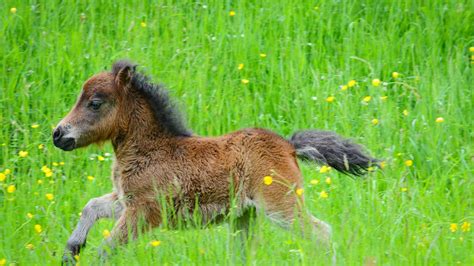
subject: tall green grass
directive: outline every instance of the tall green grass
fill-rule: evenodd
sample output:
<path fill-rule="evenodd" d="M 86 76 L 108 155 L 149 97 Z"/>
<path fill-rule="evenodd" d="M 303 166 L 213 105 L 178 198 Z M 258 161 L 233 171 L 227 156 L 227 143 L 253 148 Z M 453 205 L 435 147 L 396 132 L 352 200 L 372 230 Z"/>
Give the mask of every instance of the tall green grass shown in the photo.
<path fill-rule="evenodd" d="M 191 128 L 199 135 L 218 135 L 245 127 L 265 127 L 287 136 L 299 129 L 316 128 L 336 131 L 363 144 L 376 156 L 386 161 L 385 170 L 372 172 L 366 178 L 354 179 L 331 172 L 322 175 L 311 165 L 302 165 L 306 183 L 304 192 L 308 207 L 315 215 L 333 226 L 337 263 L 341 265 L 369 265 L 374 260 L 381 265 L 474 265 L 473 230 L 467 231 L 467 225 L 474 221 L 473 196 L 473 53 L 468 50 L 474 45 L 474 3 L 470 1 L 280 1 L 212 1 L 208 2 L 140 1 L 0 1 L 0 171 L 12 170 L 0 184 L 0 263 L 23 265 L 58 264 L 67 239 L 79 218 L 79 213 L 88 200 L 111 191 L 110 172 L 111 158 L 103 155 L 112 152 L 111 146 L 91 147 L 67 153 L 54 148 L 51 141 L 51 128 L 68 112 L 86 79 L 99 71 L 108 70 L 115 59 L 128 58 L 140 63 L 140 70 L 168 86 L 186 114 Z M 110 263 L 119 265 L 172 264 L 240 264 L 234 235 L 226 224 L 200 230 L 176 230 L 157 229 L 122 248 L 110 259 Z M 312 265 L 329 263 L 315 245 L 292 232 L 286 232 L 262 220 L 256 226 L 258 243 L 247 264 L 264 265 Z M 113 222 L 104 220 L 98 223 L 90 233 L 88 245 L 80 257 L 81 265 L 93 265 L 99 262 L 96 250 L 102 240 L 102 231 L 113 227 Z M 40 169 L 44 164 L 53 169 L 53 177 L 47 177 Z M 339 89 L 350 80 L 357 80 L 357 85 L 346 90 Z M 161 240 L 161 246 L 151 247 L 150 240 Z M 371 81 L 378 78 L 383 84 L 375 88 Z M 328 198 L 319 197 L 322 190 L 330 193 Z M 53 202 L 44 197 L 48 192 L 54 195 Z M 43 227 L 39 235 L 33 227 L 38 224 Z M 10 185 L 15 185 L 16 192 L 7 193 Z M 19 156 L 20 150 L 29 152 L 25 158 Z M 451 224 L 458 225 L 455 233 L 450 230 Z M 397 79 L 392 78 L 392 72 L 401 73 Z M 334 102 L 326 102 L 328 96 L 334 96 Z M 443 117 L 444 123 L 435 123 L 438 117 Z M 413 160 L 413 166 L 405 166 L 407 160 Z M 320 182 L 316 186 L 310 183 L 314 178 Z M 97 160 L 98 155 L 106 157 L 104 161 Z M 325 183 L 326 177 L 331 177 L 331 184 Z M 362 100 L 367 96 L 371 96 L 369 103 Z"/>

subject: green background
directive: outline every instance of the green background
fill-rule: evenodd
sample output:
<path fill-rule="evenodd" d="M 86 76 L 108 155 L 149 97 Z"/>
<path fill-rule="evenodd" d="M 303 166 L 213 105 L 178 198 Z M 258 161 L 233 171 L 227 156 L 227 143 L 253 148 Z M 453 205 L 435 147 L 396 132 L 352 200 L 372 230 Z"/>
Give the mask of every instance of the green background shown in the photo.
<path fill-rule="evenodd" d="M 300 129 L 316 128 L 336 131 L 363 144 L 376 156 L 386 161 L 386 167 L 357 180 L 333 172 L 322 174 L 312 165 L 301 165 L 306 179 L 305 192 L 308 207 L 315 215 L 333 226 L 337 263 L 341 265 L 370 265 L 374 261 L 381 265 L 474 265 L 473 233 L 466 226 L 474 221 L 473 200 L 473 53 L 468 48 L 474 46 L 474 1 L 258 1 L 173 2 L 167 1 L 7 1 L 0 2 L 0 171 L 12 170 L 0 184 L 0 262 L 28 265 L 58 264 L 68 237 L 76 223 L 80 212 L 89 199 L 110 192 L 112 186 L 109 180 L 112 146 L 90 147 L 68 153 L 53 148 L 50 129 L 70 110 L 86 78 L 100 71 L 109 70 L 115 59 L 128 58 L 138 63 L 140 71 L 149 74 L 154 81 L 167 84 L 186 116 L 189 125 L 198 135 L 218 135 L 245 127 L 265 127 L 287 136 Z M 217 264 L 224 265 L 241 263 L 235 238 L 227 225 L 223 224 L 202 230 L 195 229 L 172 231 L 157 229 L 122 248 L 110 260 L 110 264 Z M 256 265 L 328 264 L 328 259 L 312 242 L 260 220 L 257 225 L 258 243 L 246 263 Z M 97 248 L 103 238 L 101 231 L 112 228 L 113 222 L 103 220 L 91 230 L 88 245 L 79 258 L 82 265 L 98 264 Z M 53 170 L 53 177 L 47 177 L 40 169 L 45 164 Z M 340 90 L 350 80 L 357 80 L 357 85 L 346 90 Z M 150 240 L 161 240 L 161 246 L 151 247 Z M 35 233 L 34 224 L 42 225 L 42 234 Z M 379 78 L 383 83 L 376 87 L 370 82 Z M 322 190 L 330 193 L 327 199 L 319 197 Z M 46 200 L 45 193 L 54 194 L 54 201 Z M 6 192 L 9 185 L 17 187 L 14 193 Z M 20 151 L 29 151 L 24 159 L 18 155 Z M 325 100 L 330 95 L 336 98 L 331 104 Z M 413 160 L 413 166 L 407 168 L 405 160 Z M 394 71 L 401 73 L 396 80 L 391 76 Z M 455 233 L 450 230 L 451 224 L 458 225 Z M 444 118 L 443 124 L 434 122 L 439 117 Z M 320 181 L 316 186 L 309 183 L 314 179 Z M 104 161 L 97 160 L 98 155 L 106 157 Z M 367 96 L 371 96 L 369 103 L 362 100 Z M 331 177 L 331 185 L 324 181 Z"/>

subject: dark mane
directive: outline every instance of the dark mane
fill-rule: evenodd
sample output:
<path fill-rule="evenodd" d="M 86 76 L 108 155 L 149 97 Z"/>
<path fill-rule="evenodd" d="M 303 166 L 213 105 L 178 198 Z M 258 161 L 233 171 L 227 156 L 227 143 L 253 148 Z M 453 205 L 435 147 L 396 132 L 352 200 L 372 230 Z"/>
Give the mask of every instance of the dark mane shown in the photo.
<path fill-rule="evenodd" d="M 166 131 L 174 136 L 191 136 L 192 132 L 186 127 L 182 117 L 173 101 L 170 98 L 168 92 L 164 86 L 160 84 L 153 84 L 148 77 L 140 73 L 135 72 L 136 65 L 128 61 L 121 60 L 113 64 L 112 72 L 115 76 L 123 69 L 128 67 L 131 71 L 131 78 L 130 82 L 133 89 L 140 93 L 146 100 L 150 106 L 156 120 Z"/>

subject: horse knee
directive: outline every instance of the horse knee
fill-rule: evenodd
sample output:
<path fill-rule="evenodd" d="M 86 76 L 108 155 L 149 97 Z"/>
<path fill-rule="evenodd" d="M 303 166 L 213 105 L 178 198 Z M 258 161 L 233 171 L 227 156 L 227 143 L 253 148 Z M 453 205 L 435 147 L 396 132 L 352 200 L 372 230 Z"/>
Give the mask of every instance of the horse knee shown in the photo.
<path fill-rule="evenodd" d="M 82 211 L 81 216 L 94 219 L 94 220 L 98 218 L 98 204 L 99 200 L 96 198 L 92 198 L 94 199 L 89 200 L 87 204 L 85 206 Z"/>
<path fill-rule="evenodd" d="M 82 216 L 88 219 L 96 220 L 102 218 L 109 218 L 114 216 L 114 214 L 117 219 L 120 216 L 124 209 L 121 203 L 115 202 L 107 195 L 102 197 L 94 198 L 88 201 L 82 212 Z"/>

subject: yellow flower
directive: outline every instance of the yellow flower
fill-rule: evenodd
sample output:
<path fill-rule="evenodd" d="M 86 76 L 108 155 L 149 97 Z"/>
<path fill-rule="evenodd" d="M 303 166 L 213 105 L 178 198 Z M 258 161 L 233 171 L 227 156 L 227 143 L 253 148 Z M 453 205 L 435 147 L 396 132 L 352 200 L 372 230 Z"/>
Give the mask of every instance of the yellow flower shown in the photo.
<path fill-rule="evenodd" d="M 299 196 L 302 196 L 304 191 L 304 189 L 303 188 L 299 188 L 296 190 L 296 194 Z"/>
<path fill-rule="evenodd" d="M 387 100 L 388 96 L 380 96 L 380 99 L 383 101 Z"/>
<path fill-rule="evenodd" d="M 31 128 L 35 129 L 39 128 L 39 124 L 35 124 L 37 123 L 33 124 L 32 123 Z"/>
<path fill-rule="evenodd" d="M 363 101 L 366 102 L 370 102 L 371 100 L 371 96 L 367 96 L 363 98 Z"/>
<path fill-rule="evenodd" d="M 323 174 L 326 173 L 328 173 L 331 169 L 331 167 L 324 165 L 320 168 L 319 172 Z"/>
<path fill-rule="evenodd" d="M 325 180 L 325 181 L 329 186 L 331 183 L 331 178 L 329 177 L 328 176 Z"/>
<path fill-rule="evenodd" d="M 17 154 L 22 158 L 24 158 L 28 156 L 28 152 L 26 151 L 21 151 Z"/>
<path fill-rule="evenodd" d="M 51 177 L 53 174 L 52 170 L 48 170 L 50 171 L 45 172 L 45 177 Z"/>
<path fill-rule="evenodd" d="M 384 169 L 386 166 L 386 162 L 385 161 L 381 161 L 379 165 L 381 169 Z"/>
<path fill-rule="evenodd" d="M 379 120 L 376 118 L 375 118 L 371 120 L 371 122 L 374 126 L 375 125 L 379 124 Z"/>
<path fill-rule="evenodd" d="M 238 70 L 242 70 L 244 68 L 244 64 L 242 63 L 238 65 Z"/>
<path fill-rule="evenodd" d="M 471 223 L 470 223 L 466 221 L 464 222 L 463 222 L 461 226 L 461 230 L 464 232 L 466 232 L 470 231 L 471 227 Z"/>
<path fill-rule="evenodd" d="M 109 230 L 105 229 L 106 230 L 103 230 L 102 234 L 104 238 L 109 238 L 111 234 Z"/>
<path fill-rule="evenodd" d="M 350 80 L 347 85 L 349 87 L 353 87 L 358 83 L 354 80 Z"/>
<path fill-rule="evenodd" d="M 13 7 L 10 9 L 10 11 L 13 15 L 14 14 L 17 12 L 17 8 Z"/>
<path fill-rule="evenodd" d="M 56 162 L 53 162 L 52 164 L 53 166 L 57 166 L 60 165 Z"/>
<path fill-rule="evenodd" d="M 5 175 L 7 175 L 11 173 L 11 170 L 9 169 L 5 169 L 4 172 Z"/>
<path fill-rule="evenodd" d="M 6 178 L 6 174 L 2 173 L 0 173 L 0 182 L 3 182 Z"/>
<path fill-rule="evenodd" d="M 43 180 L 42 179 L 38 179 L 37 182 L 37 183 L 41 185 L 42 183 L 43 185 Z"/>
<path fill-rule="evenodd" d="M 141 22 L 140 25 L 141 27 L 146 28 L 147 26 L 146 22 Z"/>
<path fill-rule="evenodd" d="M 409 114 L 409 112 L 406 108 L 404 111 L 403 109 L 403 114 L 404 116 L 408 116 Z"/>
<path fill-rule="evenodd" d="M 39 144 L 38 147 L 38 149 L 42 150 L 43 148 L 44 150 L 44 144 Z"/>
<path fill-rule="evenodd" d="M 26 244 L 25 247 L 26 249 L 33 250 L 34 249 L 34 245 L 30 243 L 28 244 Z"/>
<path fill-rule="evenodd" d="M 474 53 L 474 47 L 470 47 L 469 50 L 471 53 Z"/>
<path fill-rule="evenodd" d="M 343 92 L 344 91 L 348 89 L 348 86 L 346 85 L 341 85 L 340 88 Z"/>
<path fill-rule="evenodd" d="M 54 195 L 51 193 L 47 193 L 45 196 L 47 200 L 52 201 L 54 199 Z"/>
<path fill-rule="evenodd" d="M 75 255 L 74 257 L 76 261 L 79 261 L 80 260 L 80 256 L 79 255 Z M 78 264 L 77 262 L 76 266 Z"/>
<path fill-rule="evenodd" d="M 89 181 L 93 181 L 94 180 L 94 176 L 89 176 L 91 175 L 87 176 L 87 178 Z"/>
<path fill-rule="evenodd" d="M 452 232 L 456 232 L 458 229 L 458 225 L 455 223 L 451 223 L 450 226 L 450 231 Z"/>
<path fill-rule="evenodd" d="M 408 188 L 404 187 L 402 188 L 401 189 L 402 192 L 407 192 L 408 190 Z"/>
<path fill-rule="evenodd" d="M 150 242 L 150 245 L 154 247 L 158 247 L 161 243 L 162 242 L 158 240 L 154 240 Z"/>
<path fill-rule="evenodd" d="M 44 165 L 43 167 L 42 165 L 41 171 L 44 173 L 51 171 L 51 170 L 48 166 Z"/>
<path fill-rule="evenodd" d="M 413 161 L 411 160 L 407 160 L 403 163 L 408 167 L 411 167 L 413 165 Z"/>
<path fill-rule="evenodd" d="M 321 191 L 319 196 L 321 196 L 319 197 L 324 199 L 329 197 L 327 196 L 329 196 L 327 192 L 323 190 L 324 191 Z"/>
<path fill-rule="evenodd" d="M 249 80 L 247 79 L 242 79 L 241 82 L 243 84 L 248 84 L 249 82 Z"/>
<path fill-rule="evenodd" d="M 375 168 L 371 166 L 367 168 L 368 173 L 369 172 L 371 172 L 375 171 Z"/>
<path fill-rule="evenodd" d="M 98 161 L 104 161 L 105 159 L 103 156 L 99 155 L 97 157 Z"/>
<path fill-rule="evenodd" d="M 34 215 L 30 213 L 27 213 L 27 217 L 30 219 L 34 218 Z"/>
<path fill-rule="evenodd" d="M 233 17 L 234 16 L 236 15 L 236 12 L 232 10 L 232 11 L 229 12 L 229 16 Z"/>
<path fill-rule="evenodd" d="M 36 232 L 36 233 L 40 234 L 42 231 L 42 226 L 40 224 L 36 224 L 35 226 L 34 224 L 34 229 Z"/>
<path fill-rule="evenodd" d="M 436 118 L 435 122 L 436 120 L 436 123 L 443 123 L 444 122 L 444 118 L 443 117 L 440 117 Z"/>
<path fill-rule="evenodd" d="M 270 176 L 265 176 L 263 180 L 264 184 L 267 185 L 271 185 L 273 181 L 273 178 Z"/>
<path fill-rule="evenodd" d="M 260 53 L 260 57 L 263 58 L 267 57 L 268 56 L 264 53 Z"/>
<path fill-rule="evenodd" d="M 330 103 L 334 102 L 335 98 L 334 96 L 330 96 L 326 98 L 326 102 Z"/>
<path fill-rule="evenodd" d="M 9 185 L 7 188 L 7 192 L 11 194 L 15 192 L 16 190 L 16 189 L 15 185 Z"/>
<path fill-rule="evenodd" d="M 376 87 L 380 86 L 381 82 L 380 79 L 373 79 L 372 81 L 372 85 Z"/>
<path fill-rule="evenodd" d="M 392 78 L 396 79 L 399 78 L 400 74 L 397 72 L 392 72 L 392 76 L 391 74 Z"/>
<path fill-rule="evenodd" d="M 59 162 L 60 167 L 61 166 L 64 166 L 65 164 L 65 163 L 61 161 L 62 162 Z"/>
<path fill-rule="evenodd" d="M 316 179 L 312 179 L 310 182 L 310 184 L 315 185 L 317 185 L 319 182 L 320 181 Z"/>
<path fill-rule="evenodd" d="M 0 259 L 0 266 L 2 266 L 6 265 L 6 261 L 7 262 L 5 258 L 1 258 L 3 259 Z M 15 11 L 16 13 L 16 10 Z"/>

